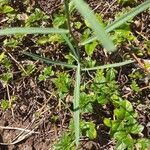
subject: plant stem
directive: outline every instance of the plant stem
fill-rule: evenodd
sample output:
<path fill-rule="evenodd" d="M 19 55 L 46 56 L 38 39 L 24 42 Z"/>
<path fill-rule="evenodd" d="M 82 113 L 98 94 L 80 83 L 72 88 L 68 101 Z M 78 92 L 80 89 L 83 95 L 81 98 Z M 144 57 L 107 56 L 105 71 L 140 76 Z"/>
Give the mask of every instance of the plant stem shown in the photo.
<path fill-rule="evenodd" d="M 77 57 L 78 55 L 78 61 L 80 58 L 79 48 L 78 45 L 78 41 L 74 35 L 71 28 L 70 14 L 69 11 L 69 1 L 68 0 L 64 0 L 65 10 L 66 17 L 67 19 L 67 23 L 68 29 L 73 39 L 73 42 L 75 46 Z"/>
<path fill-rule="evenodd" d="M 80 96 L 80 88 L 81 72 L 80 63 L 78 63 L 78 66 L 76 72 L 76 79 L 74 91 L 74 99 L 73 103 L 74 107 L 74 120 L 75 136 L 75 142 L 77 147 L 79 146 L 80 132 L 80 111 L 79 106 L 80 108 L 79 104 Z"/>

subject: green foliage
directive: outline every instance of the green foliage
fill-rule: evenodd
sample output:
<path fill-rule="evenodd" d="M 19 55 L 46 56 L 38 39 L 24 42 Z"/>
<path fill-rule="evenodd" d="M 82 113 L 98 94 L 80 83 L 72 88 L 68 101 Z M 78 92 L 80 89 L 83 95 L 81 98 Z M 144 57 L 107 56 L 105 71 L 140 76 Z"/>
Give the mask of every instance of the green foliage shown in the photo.
<path fill-rule="evenodd" d="M 72 54 L 70 53 L 67 55 L 65 55 L 66 60 L 67 58 L 68 64 L 73 64 L 75 61 L 75 59 L 74 59 Z"/>
<path fill-rule="evenodd" d="M 117 96 L 119 94 L 118 91 L 118 87 L 115 81 L 114 80 L 116 72 L 114 69 L 111 69 L 107 71 L 106 76 L 104 75 L 104 71 L 102 70 L 98 70 L 96 74 L 94 79 L 95 83 L 92 84 L 91 87 L 95 96 L 94 96 L 96 101 L 101 104 L 106 104 L 112 101 L 113 101 L 114 94 L 115 95 Z"/>
<path fill-rule="evenodd" d="M 83 0 L 77 1 L 79 0 L 73 0 L 74 4 L 75 2 L 76 7 L 84 18 L 89 22 L 91 27 L 98 39 L 102 44 L 107 51 L 110 52 L 114 51 L 116 49 L 112 41 L 107 34 L 102 24 L 100 23 L 99 22 L 95 15 L 94 14 L 88 6 Z"/>
<path fill-rule="evenodd" d="M 8 58 L 3 51 L 0 55 L 0 63 L 7 69 L 5 70 L 10 70 L 12 65 L 11 64 L 10 60 Z"/>
<path fill-rule="evenodd" d="M 39 74 L 38 80 L 40 81 L 44 81 L 49 78 L 49 77 L 54 75 L 54 73 L 51 66 L 47 67 L 45 67 L 40 75 Z"/>
<path fill-rule="evenodd" d="M 76 29 L 80 29 L 82 25 L 82 23 L 78 21 L 74 23 L 74 25 Z"/>
<path fill-rule="evenodd" d="M 87 57 L 85 57 L 85 59 L 83 63 L 85 67 L 90 68 L 94 67 L 96 63 L 96 60 L 91 60 L 93 59 L 89 56 Z"/>
<path fill-rule="evenodd" d="M 1 53 L 0 56 L 0 62 L 3 67 L 3 69 L 6 71 L 4 72 L 0 75 L 0 80 L 2 83 L 4 87 L 8 84 L 9 80 L 10 82 L 13 77 L 13 75 L 11 69 L 11 65 L 12 67 L 11 63 L 7 57 L 4 53 Z"/>
<path fill-rule="evenodd" d="M 120 99 L 120 100 L 114 103 L 116 107 L 114 110 L 114 112 L 115 120 L 111 120 L 107 118 L 104 119 L 104 124 L 109 127 L 110 127 L 110 133 L 111 135 L 116 141 L 117 142 L 116 147 L 117 150 L 126 150 L 124 149 L 132 150 L 135 146 L 136 141 L 132 138 L 132 134 L 136 135 L 139 134 L 139 136 L 142 132 L 144 128 L 143 126 L 138 123 L 136 119 L 137 115 L 134 111 L 132 104 L 127 100 L 124 100 Z"/>
<path fill-rule="evenodd" d="M 130 75 L 129 73 L 129 77 L 131 77 L 133 79 L 141 79 L 145 76 L 143 74 L 138 71 L 136 71 L 132 72 Z"/>
<path fill-rule="evenodd" d="M 2 81 L 3 85 L 3 86 L 7 85 L 9 81 L 13 78 L 13 74 L 10 72 L 6 72 L 8 73 L 4 73 L 0 75 L 0 80 Z"/>
<path fill-rule="evenodd" d="M 34 13 L 31 14 L 26 21 L 25 24 L 26 27 L 30 27 L 34 26 L 32 27 L 39 26 L 39 22 L 40 22 L 44 21 L 48 19 L 48 16 L 44 14 L 45 13 L 41 11 L 41 10 L 36 8 Z"/>
<path fill-rule="evenodd" d="M 117 46 L 119 46 L 123 43 L 129 41 L 134 41 L 136 39 L 130 30 L 129 26 L 122 26 L 122 27 L 117 29 L 113 31 L 112 36 L 112 38 L 114 42 Z"/>
<path fill-rule="evenodd" d="M 67 132 L 63 134 L 63 135 L 58 142 L 54 145 L 53 149 L 56 150 L 75 150 L 75 145 L 73 141 L 74 135 L 73 135 L 69 132 L 70 133 Z"/>
<path fill-rule="evenodd" d="M 13 38 L 8 39 L 4 40 L 4 42 L 3 42 L 5 47 L 16 48 L 20 43 L 21 45 L 21 41 L 17 39 Z"/>
<path fill-rule="evenodd" d="M 80 108 L 82 113 L 94 112 L 93 111 L 92 102 L 94 102 L 93 95 L 91 94 L 86 94 L 85 92 L 81 92 L 80 97 Z"/>
<path fill-rule="evenodd" d="M 92 55 L 95 49 L 98 44 L 95 40 L 94 42 L 92 42 L 88 44 L 85 45 L 85 50 L 87 55 L 90 56 Z"/>
<path fill-rule="evenodd" d="M 26 71 L 22 73 L 22 76 L 27 76 L 25 75 L 29 76 L 32 75 L 35 71 L 36 70 L 36 66 L 33 64 L 28 64 L 27 66 L 26 64 L 25 70 Z"/>
<path fill-rule="evenodd" d="M 7 0 L 0 0 L 0 13 L 7 14 L 15 12 L 14 11 L 14 9 L 9 5 Z"/>
<path fill-rule="evenodd" d="M 126 13 L 122 15 L 113 22 L 107 25 L 105 29 L 107 31 L 105 32 L 110 32 L 119 27 L 128 21 L 132 19 L 137 15 L 150 7 L 150 1 L 148 0 L 144 2 L 136 7 L 131 9 L 131 10 Z M 98 39 L 96 38 L 98 37 L 94 36 L 92 37 L 91 37 L 85 40 L 85 41 L 79 44 L 83 45 L 87 45 L 86 44 L 91 42 Z"/>
<path fill-rule="evenodd" d="M 131 86 L 130 84 L 132 90 L 135 92 L 139 92 L 140 89 L 138 85 L 135 80 L 132 80 Z"/>
<path fill-rule="evenodd" d="M 135 145 L 137 149 L 144 150 L 148 150 L 150 146 L 150 139 L 142 138 L 140 139 L 138 139 L 136 145 Z"/>
<path fill-rule="evenodd" d="M 16 98 L 15 96 L 11 96 L 10 99 L 11 100 L 2 99 L 0 102 L 0 106 L 4 111 L 12 107 L 13 102 L 17 99 Z"/>
<path fill-rule="evenodd" d="M 50 35 L 45 35 L 41 36 L 37 39 L 37 43 L 41 45 L 43 45 L 49 43 L 59 42 L 60 43 L 64 42 L 64 41 L 61 36 L 62 35 L 56 34 L 48 34 Z"/>
<path fill-rule="evenodd" d="M 3 100 L 5 99 L 1 100 L 0 105 L 3 110 L 6 110 L 10 108 L 9 105 L 10 107 L 9 102 L 8 100 Z"/>
<path fill-rule="evenodd" d="M 53 27 L 57 28 L 61 27 L 65 24 L 66 20 L 66 17 L 63 15 L 55 15 L 54 18 L 53 23 L 52 21 Z"/>
<path fill-rule="evenodd" d="M 0 12 L 2 13 L 9 14 L 7 13 L 12 13 L 14 10 L 11 6 L 7 5 L 2 5 L 4 6 L 0 6 Z"/>
<path fill-rule="evenodd" d="M 53 82 L 59 93 L 67 93 L 69 91 L 71 84 L 71 80 L 69 74 L 68 74 L 64 72 L 58 72 L 57 74 L 57 78 L 55 78 L 54 77 Z"/>
<path fill-rule="evenodd" d="M 96 138 L 97 136 L 97 132 L 95 126 L 96 125 L 92 122 L 81 121 L 80 124 L 81 131 L 82 135 L 84 135 L 88 137 L 88 138 L 92 140 Z"/>

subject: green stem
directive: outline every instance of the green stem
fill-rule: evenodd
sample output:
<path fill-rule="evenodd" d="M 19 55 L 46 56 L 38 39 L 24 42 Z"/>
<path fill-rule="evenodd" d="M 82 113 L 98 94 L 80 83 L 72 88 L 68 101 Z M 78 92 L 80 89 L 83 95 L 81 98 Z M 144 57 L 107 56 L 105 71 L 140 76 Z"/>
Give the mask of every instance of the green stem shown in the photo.
<path fill-rule="evenodd" d="M 81 72 L 80 64 L 79 62 L 77 67 L 76 74 L 76 79 L 74 93 L 74 99 L 73 103 L 74 109 L 74 120 L 75 136 L 75 141 L 77 148 L 79 144 L 80 134 L 80 111 L 79 107 L 80 93 L 80 88 Z"/>
<path fill-rule="evenodd" d="M 74 46 L 75 44 L 76 52 L 77 57 L 78 55 L 78 61 L 80 58 L 79 48 L 78 45 L 78 41 L 74 35 L 71 28 L 70 14 L 69 11 L 69 1 L 68 0 L 64 0 L 65 10 L 65 12 L 67 20 L 67 24 L 71 37 L 72 35 Z"/>
<path fill-rule="evenodd" d="M 133 60 L 127 60 L 129 61 L 119 62 L 121 63 L 108 64 L 100 66 L 89 68 L 82 68 L 81 71 L 89 71 L 101 69 L 111 68 L 124 66 L 125 65 L 130 64 L 136 62 Z"/>

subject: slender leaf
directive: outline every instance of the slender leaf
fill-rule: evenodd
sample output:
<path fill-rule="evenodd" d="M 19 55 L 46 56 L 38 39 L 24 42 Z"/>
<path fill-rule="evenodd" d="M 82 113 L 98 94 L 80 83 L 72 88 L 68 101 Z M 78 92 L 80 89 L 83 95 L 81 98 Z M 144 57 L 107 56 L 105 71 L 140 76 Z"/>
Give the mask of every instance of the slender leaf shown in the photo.
<path fill-rule="evenodd" d="M 62 34 L 62 36 L 68 45 L 72 54 L 73 54 L 76 59 L 76 61 L 78 61 L 78 57 L 76 51 L 69 38 L 64 34 Z"/>
<path fill-rule="evenodd" d="M 143 3 L 134 8 L 133 8 L 127 13 L 123 15 L 119 18 L 117 19 L 106 27 L 106 29 L 105 29 L 107 33 L 112 31 L 117 28 L 124 23 L 131 19 L 137 15 L 150 7 L 150 0 L 148 0 Z M 81 43 L 80 44 L 80 45 L 84 45 L 89 43 L 93 41 L 98 39 L 98 37 L 94 36 L 91 37 Z"/>
<path fill-rule="evenodd" d="M 61 66 L 69 68 L 77 68 L 77 66 L 73 65 L 58 61 L 53 61 L 47 58 L 45 58 L 35 54 L 27 52 L 23 52 L 23 54 L 24 54 L 33 58 L 33 59 L 42 61 L 48 64 L 58 65 Z"/>
<path fill-rule="evenodd" d="M 102 69 L 111 68 L 123 66 L 129 64 L 136 62 L 132 60 L 128 60 L 128 61 L 121 62 L 119 63 L 109 64 L 95 67 L 91 68 L 84 68 L 80 70 L 85 71 L 95 70 Z"/>
<path fill-rule="evenodd" d="M 32 27 L 14 27 L 16 28 L 12 28 L 0 29 L 0 35 L 4 35 L 17 34 L 42 34 L 57 33 L 62 33 L 60 34 L 64 33 L 68 33 L 68 30 L 64 29 L 47 28 Z"/>
<path fill-rule="evenodd" d="M 107 34 L 103 27 L 98 21 L 96 17 L 92 11 L 88 6 L 83 0 L 71 0 L 75 3 L 76 7 L 85 19 L 90 23 L 91 27 L 95 33 L 98 39 L 102 44 L 104 47 L 108 52 L 113 51 L 116 49 L 112 41 Z"/>
<path fill-rule="evenodd" d="M 74 109 L 74 121 L 75 135 L 75 140 L 77 147 L 79 144 L 80 132 L 80 128 L 79 124 L 80 120 L 80 113 L 79 106 L 80 92 L 80 77 L 81 79 L 80 74 L 80 65 L 78 62 L 78 65 L 76 73 L 76 80 L 74 92 L 74 99 L 73 103 Z"/>

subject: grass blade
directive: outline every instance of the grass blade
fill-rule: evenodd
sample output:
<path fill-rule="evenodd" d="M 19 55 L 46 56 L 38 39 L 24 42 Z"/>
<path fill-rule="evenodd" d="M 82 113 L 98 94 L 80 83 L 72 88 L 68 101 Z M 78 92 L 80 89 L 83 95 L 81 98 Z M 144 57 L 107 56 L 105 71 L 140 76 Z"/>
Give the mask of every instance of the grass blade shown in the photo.
<path fill-rule="evenodd" d="M 27 52 L 23 52 L 23 54 L 24 54 L 31 57 L 35 60 L 39 60 L 44 62 L 48 64 L 58 65 L 61 66 L 69 68 L 77 68 L 77 66 L 73 65 L 58 61 L 54 61 L 50 60 L 47 58 L 45 58 L 35 54 Z"/>
<path fill-rule="evenodd" d="M 74 121 L 75 135 L 75 140 L 77 148 L 79 144 L 80 132 L 80 124 L 79 126 L 80 120 L 80 112 L 79 107 L 80 93 L 80 77 L 81 79 L 80 74 L 80 70 L 81 72 L 80 68 L 80 64 L 78 62 L 78 65 L 76 73 L 76 80 L 74 92 L 74 99 L 73 103 L 74 109 Z"/>
<path fill-rule="evenodd" d="M 117 28 L 121 25 L 134 17 L 138 14 L 142 12 L 150 7 L 150 0 L 147 0 L 147 1 L 141 4 L 134 8 L 133 8 L 127 13 L 123 15 L 119 18 L 117 19 L 112 23 L 107 26 L 105 30 L 106 30 L 107 33 L 112 31 Z M 89 38 L 81 43 L 80 44 L 80 45 L 84 45 L 89 43 L 99 38 L 95 36 L 93 36 Z"/>
<path fill-rule="evenodd" d="M 14 27 L 16 28 L 12 28 L 0 29 L 0 35 L 4 35 L 17 34 L 45 34 L 56 33 L 60 33 L 60 34 L 64 33 L 68 33 L 68 30 L 64 29 L 47 28 L 33 27 Z"/>
<path fill-rule="evenodd" d="M 95 67 L 91 68 L 86 68 L 80 69 L 83 71 L 89 71 L 94 70 L 103 69 L 110 68 L 119 67 L 129 64 L 136 62 L 132 60 L 128 60 L 128 61 L 121 62 L 119 63 L 109 64 Z"/>
<path fill-rule="evenodd" d="M 76 59 L 76 61 L 80 61 L 79 60 L 78 56 L 74 47 L 70 41 L 70 39 L 64 34 L 62 34 L 62 36 L 68 45 L 72 54 L 73 54 Z"/>
<path fill-rule="evenodd" d="M 92 11 L 88 6 L 83 0 L 71 0 L 75 3 L 76 7 L 85 19 L 90 23 L 91 27 L 95 33 L 97 38 L 108 52 L 113 51 L 116 49 L 112 41 L 109 37 L 105 31 L 105 30 L 102 26 L 98 21 L 96 17 Z"/>

